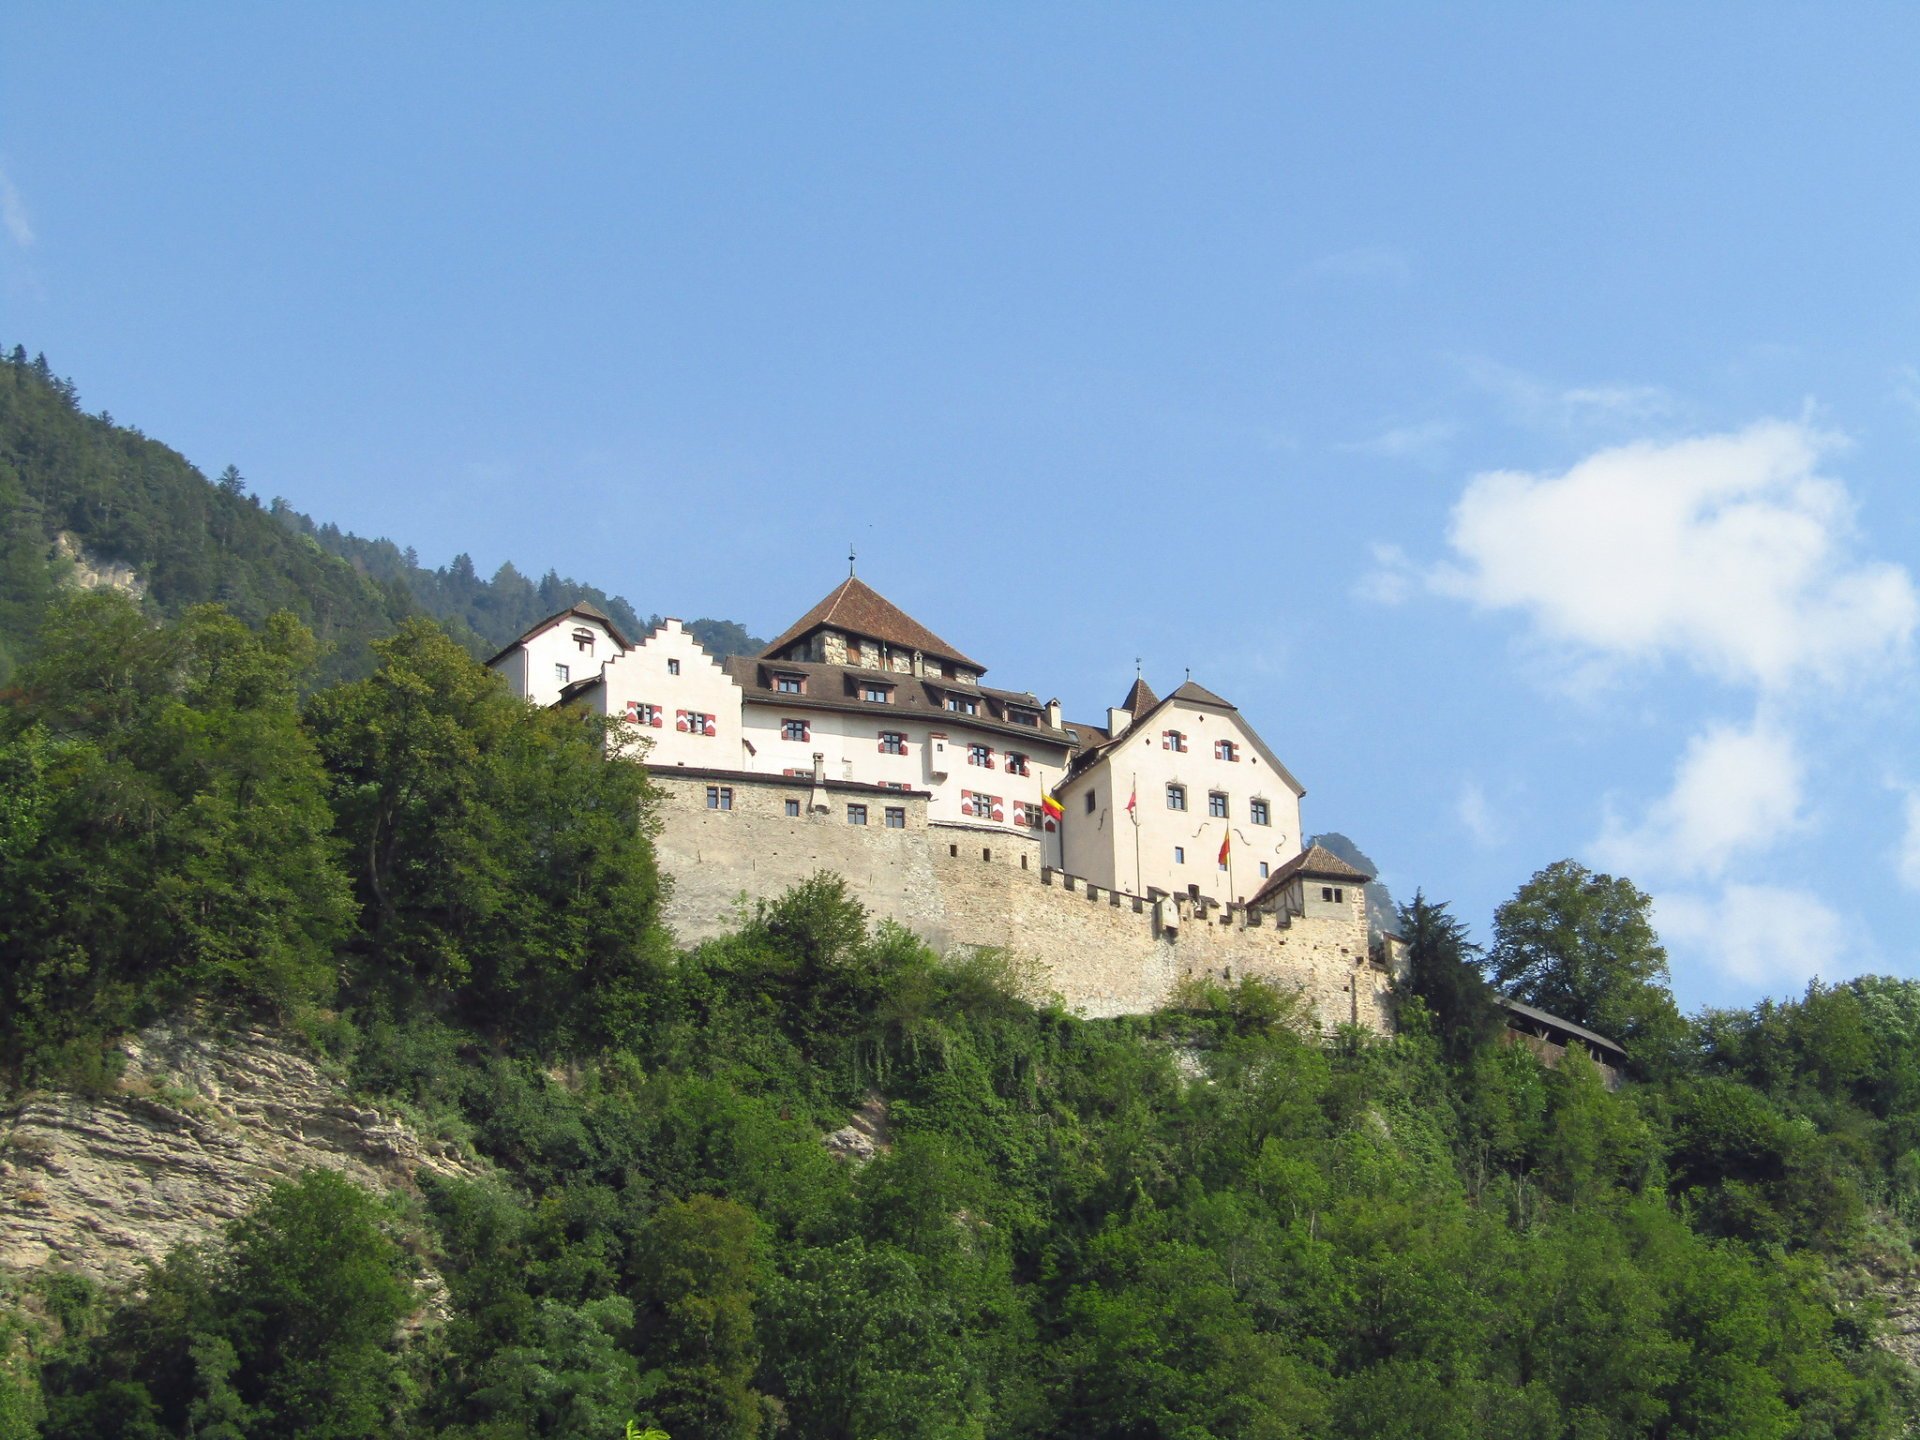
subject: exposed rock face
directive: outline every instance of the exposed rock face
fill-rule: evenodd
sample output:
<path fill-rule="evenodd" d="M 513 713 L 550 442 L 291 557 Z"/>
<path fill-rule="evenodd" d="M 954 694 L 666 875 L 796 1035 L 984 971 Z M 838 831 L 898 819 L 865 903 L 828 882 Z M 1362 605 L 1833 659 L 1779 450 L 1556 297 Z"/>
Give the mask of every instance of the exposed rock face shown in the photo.
<path fill-rule="evenodd" d="M 148 586 L 131 565 L 94 556 L 83 547 L 77 537 L 70 532 L 62 531 L 55 538 L 54 545 L 57 555 L 73 564 L 69 577 L 70 583 L 81 589 L 106 588 L 116 590 L 138 599 L 144 596 Z"/>
<path fill-rule="evenodd" d="M 452 1146 L 422 1139 L 400 1121 L 352 1101 L 340 1086 L 282 1037 L 244 1026 L 222 1032 L 182 1020 L 150 1027 L 122 1043 L 128 1064 L 117 1094 L 99 1097 L 60 1092 L 31 1094 L 0 1112 L 0 1269 L 31 1269 L 51 1264 L 72 1267 L 106 1283 L 122 1282 L 180 1242 L 205 1240 L 252 1205 L 272 1182 L 318 1166 L 335 1170 L 370 1188 L 407 1185 L 419 1169 L 465 1176 L 479 1173 Z"/>
<path fill-rule="evenodd" d="M 837 1157 L 859 1165 L 892 1148 L 886 1101 L 879 1095 L 871 1091 L 861 1105 L 853 1112 L 849 1124 L 823 1137 L 823 1144 Z"/>

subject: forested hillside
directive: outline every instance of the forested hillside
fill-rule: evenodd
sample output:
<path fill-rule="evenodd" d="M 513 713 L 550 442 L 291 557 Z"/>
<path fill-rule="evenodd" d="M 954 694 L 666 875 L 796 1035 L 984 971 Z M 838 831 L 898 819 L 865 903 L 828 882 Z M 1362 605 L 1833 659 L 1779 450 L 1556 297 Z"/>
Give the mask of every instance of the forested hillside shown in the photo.
<path fill-rule="evenodd" d="M 73 383 L 55 376 L 43 356 L 30 360 L 18 346 L 0 367 L 0 516 L 6 542 L 0 552 L 0 671 L 6 671 L 37 631 L 46 603 L 68 566 L 53 553 L 53 538 L 65 531 L 93 557 L 132 565 L 159 613 L 175 617 L 196 604 L 216 602 L 253 626 L 280 610 L 296 616 L 324 646 L 323 675 L 362 673 L 371 664 L 367 644 L 417 610 L 403 587 L 382 586 L 274 522 L 231 469 L 222 484 L 211 483 L 179 453 L 137 431 L 82 411 Z"/>
<path fill-rule="evenodd" d="M 312 640 L 291 618 L 253 628 L 207 609 L 158 627 L 118 595 L 61 602 L 0 705 L 0 1063 L 10 1089 L 115 1090 L 114 1033 L 193 1003 L 304 1037 L 351 1087 L 468 1153 L 481 1180 L 423 1178 L 421 1194 L 372 1195 L 327 1172 L 285 1185 L 204 1247 L 180 1249 L 125 1293 L 54 1273 L 12 1280 L 0 1317 L 0 1437 L 616 1437 L 652 1424 L 672 1437 L 1075 1440 L 1896 1437 L 1913 1422 L 1915 1373 L 1881 1347 L 1880 1286 L 1910 1286 L 1920 1193 L 1920 986 L 1869 979 L 1742 1011 L 1681 1017 L 1638 889 L 1567 863 L 1544 867 L 1501 912 L 1485 958 L 1446 909 L 1418 894 L 1402 915 L 1414 955 L 1396 1039 L 1311 1033 L 1290 997 L 1255 984 L 1193 987 L 1161 1015 L 1082 1022 L 1035 996 L 1038 956 L 938 957 L 904 930 L 874 926 L 826 875 L 746 915 L 738 933 L 687 952 L 661 930 L 644 770 L 623 762 L 608 722 L 529 709 L 424 620 L 378 643 L 368 677 L 307 692 Z M 1616 1093 L 1576 1051 L 1556 1070 L 1500 1038 L 1487 972 L 1627 1035 L 1636 1070 Z M 821 1143 L 859 1108 L 878 1140 L 864 1164 Z"/>
<path fill-rule="evenodd" d="M 317 524 L 276 498 L 268 510 L 298 533 L 312 537 L 329 553 L 344 558 L 358 570 L 384 585 L 401 585 L 426 614 L 433 616 L 456 635 L 474 634 L 478 653 L 492 654 L 556 611 L 580 602 L 595 604 L 634 640 L 660 621 L 657 614 L 644 620 L 625 597 L 548 571 L 536 584 L 508 561 L 489 579 L 480 578 L 469 555 L 458 554 L 449 566 L 431 570 L 420 564 L 417 553 L 385 539 L 367 540 L 329 523 Z M 704 618 L 687 622 L 688 631 L 716 657 L 759 653 L 765 642 L 731 621 Z"/>
<path fill-rule="evenodd" d="M 54 537 L 65 532 L 93 559 L 131 565 L 159 614 L 177 617 L 192 605 L 215 602 L 254 626 L 278 610 L 297 616 L 322 646 L 316 674 L 324 680 L 364 675 L 372 664 L 368 645 L 412 615 L 430 615 L 475 656 L 489 656 L 548 614 L 584 599 L 598 604 L 635 637 L 647 627 L 625 599 L 550 572 L 536 585 L 507 563 L 489 581 L 478 576 L 466 555 L 435 571 L 387 540 L 368 541 L 307 518 L 277 499 L 264 507 L 235 466 L 211 482 L 179 453 L 106 415 L 83 412 L 75 385 L 17 346 L 0 366 L 0 673 L 2 681 L 34 636 L 48 600 L 73 566 L 55 552 Z M 688 626 L 701 642 L 720 655 L 756 652 L 762 643 L 731 621 L 705 619 Z"/>

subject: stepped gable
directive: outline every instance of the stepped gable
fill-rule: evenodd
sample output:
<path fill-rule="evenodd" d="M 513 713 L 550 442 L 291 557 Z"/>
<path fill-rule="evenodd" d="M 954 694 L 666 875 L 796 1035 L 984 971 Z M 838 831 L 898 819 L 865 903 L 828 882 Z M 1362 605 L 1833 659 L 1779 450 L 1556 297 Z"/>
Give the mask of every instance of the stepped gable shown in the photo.
<path fill-rule="evenodd" d="M 915 650 L 984 673 L 985 667 L 954 648 L 853 575 L 848 577 L 761 652 L 760 659 L 777 659 L 780 652 L 818 629 L 831 628 L 878 641 L 900 650 Z"/>
<path fill-rule="evenodd" d="M 1276 869 L 1248 903 L 1248 908 L 1256 908 L 1273 898 L 1281 889 L 1297 878 L 1308 878 L 1363 885 L 1376 878 L 1339 858 L 1317 843 Z"/>
<path fill-rule="evenodd" d="M 492 666 L 512 651 L 541 634 L 570 619 L 578 618 L 592 620 L 604 627 L 621 647 L 628 650 L 634 648 L 633 643 L 604 611 L 588 602 L 580 602 L 543 619 L 483 663 Z"/>

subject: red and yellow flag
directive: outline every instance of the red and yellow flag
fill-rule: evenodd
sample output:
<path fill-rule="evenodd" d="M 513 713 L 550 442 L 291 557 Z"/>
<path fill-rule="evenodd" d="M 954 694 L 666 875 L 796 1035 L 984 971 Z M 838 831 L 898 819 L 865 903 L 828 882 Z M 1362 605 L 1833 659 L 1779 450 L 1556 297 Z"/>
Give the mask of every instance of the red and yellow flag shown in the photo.
<path fill-rule="evenodd" d="M 1231 840 L 1231 831 L 1229 830 L 1221 845 L 1218 855 L 1218 863 L 1223 866 L 1229 864 Z"/>
<path fill-rule="evenodd" d="M 1053 792 L 1043 788 L 1042 799 L 1042 806 L 1045 816 L 1051 819 L 1058 820 L 1064 816 L 1064 808 Z"/>

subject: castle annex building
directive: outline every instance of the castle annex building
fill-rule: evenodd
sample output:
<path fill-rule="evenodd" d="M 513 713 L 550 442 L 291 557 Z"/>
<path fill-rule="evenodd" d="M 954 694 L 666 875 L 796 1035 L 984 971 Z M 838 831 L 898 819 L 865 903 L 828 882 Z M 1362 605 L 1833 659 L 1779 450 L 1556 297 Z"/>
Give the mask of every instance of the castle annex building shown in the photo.
<path fill-rule="evenodd" d="M 1231 702 L 1189 680 L 1161 699 L 1140 679 L 1101 724 L 1064 720 L 1059 700 L 985 684 L 987 669 L 851 575 L 756 656 L 715 660 L 672 618 L 637 640 L 587 604 L 550 616 L 488 662 L 530 703 L 571 705 L 631 722 L 648 742 L 644 760 L 661 794 L 660 863 L 675 880 L 666 918 L 687 942 L 731 929 L 741 900 L 771 896 L 823 868 L 843 874 L 862 903 L 944 947 L 998 945 L 1046 962 L 1049 982 L 1071 1007 L 1093 1015 L 1154 1009 L 1185 976 L 1259 976 L 1302 987 L 1326 1026 L 1353 1022 L 1384 1029 L 1385 962 L 1370 955 L 1363 872 L 1301 839 L 1301 786 Z"/>

